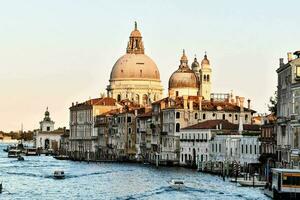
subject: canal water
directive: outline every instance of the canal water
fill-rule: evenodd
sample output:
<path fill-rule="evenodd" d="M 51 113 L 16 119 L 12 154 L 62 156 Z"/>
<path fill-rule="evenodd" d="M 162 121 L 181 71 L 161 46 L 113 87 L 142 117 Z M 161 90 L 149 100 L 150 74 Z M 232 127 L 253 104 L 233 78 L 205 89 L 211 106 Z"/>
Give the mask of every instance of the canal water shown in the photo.
<path fill-rule="evenodd" d="M 14 199 L 30 200 L 39 199 L 43 200 L 52 199 L 58 200 L 81 199 L 93 200 L 94 199 L 114 199 L 118 200 L 129 199 L 173 199 L 171 200 L 179 199 L 183 200 L 194 199 L 220 199 L 224 200 L 228 199 L 232 200 L 237 199 L 267 199 L 260 189 L 248 188 L 240 187 L 233 183 L 225 182 L 219 177 L 194 171 L 189 169 L 160 167 L 158 169 L 150 165 L 118 163 L 91 163 L 67 161 L 60 161 L 48 156 L 39 156 L 25 157 L 25 161 L 18 161 L 14 158 L 7 158 L 7 153 L 2 150 L 7 146 L 0 144 L 0 182 L 3 182 L 4 191 L 0 195 L 0 199 Z M 175 178 L 184 179 L 187 187 L 179 191 L 169 188 L 168 181 Z M 62 180 L 56 180 L 52 178 L 53 171 L 57 169 L 63 169 L 66 174 L 66 178 Z"/>

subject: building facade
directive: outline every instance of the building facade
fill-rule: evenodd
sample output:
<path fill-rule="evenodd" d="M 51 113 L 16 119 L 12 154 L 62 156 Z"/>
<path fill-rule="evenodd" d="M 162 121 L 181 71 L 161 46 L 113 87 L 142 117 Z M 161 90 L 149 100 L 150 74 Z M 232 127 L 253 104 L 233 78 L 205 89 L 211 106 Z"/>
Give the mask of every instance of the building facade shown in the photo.
<path fill-rule="evenodd" d="M 96 116 L 109 111 L 118 107 L 118 105 L 114 99 L 107 97 L 99 98 L 89 100 L 85 102 L 81 103 L 72 104 L 70 108 L 70 126 L 69 149 L 69 153 L 72 159 L 81 160 L 85 159 L 87 160 L 96 159 L 98 152 L 98 130 L 95 126 Z"/>
<path fill-rule="evenodd" d="M 290 53 L 288 53 L 288 62 L 284 64 L 283 58 L 280 59 L 280 64 L 278 70 L 277 68 L 278 80 L 277 93 L 278 97 L 277 108 L 277 145 L 276 149 L 278 156 L 278 161 L 285 163 L 289 163 L 292 161 L 296 163 L 300 162 L 300 120 L 300 55 L 300 51 L 295 51 L 294 56 Z"/>

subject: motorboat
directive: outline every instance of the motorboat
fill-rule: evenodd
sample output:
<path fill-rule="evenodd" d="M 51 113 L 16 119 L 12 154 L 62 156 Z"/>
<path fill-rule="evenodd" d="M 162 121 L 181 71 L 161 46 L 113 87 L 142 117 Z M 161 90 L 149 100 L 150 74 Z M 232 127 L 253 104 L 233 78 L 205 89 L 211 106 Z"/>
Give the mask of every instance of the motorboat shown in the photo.
<path fill-rule="evenodd" d="M 64 179 L 65 178 L 65 174 L 63 170 L 58 170 L 54 171 L 54 178 L 57 179 Z"/>
<path fill-rule="evenodd" d="M 174 179 L 170 181 L 169 184 L 171 188 L 178 190 L 183 189 L 185 187 L 184 182 L 183 180 L 178 180 L 180 179 L 176 180 Z"/>
<path fill-rule="evenodd" d="M 17 149 L 10 149 L 8 152 L 8 157 L 11 158 L 17 158 L 21 153 L 21 151 Z"/>
<path fill-rule="evenodd" d="M 255 178 L 250 180 L 249 179 L 247 180 L 238 180 L 237 183 L 238 183 L 242 186 L 249 187 L 264 187 L 266 185 L 266 181 L 260 181 Z"/>
<path fill-rule="evenodd" d="M 54 156 L 52 157 L 58 160 L 69 160 L 70 159 L 69 156 L 65 155 L 57 155 L 59 156 Z"/>

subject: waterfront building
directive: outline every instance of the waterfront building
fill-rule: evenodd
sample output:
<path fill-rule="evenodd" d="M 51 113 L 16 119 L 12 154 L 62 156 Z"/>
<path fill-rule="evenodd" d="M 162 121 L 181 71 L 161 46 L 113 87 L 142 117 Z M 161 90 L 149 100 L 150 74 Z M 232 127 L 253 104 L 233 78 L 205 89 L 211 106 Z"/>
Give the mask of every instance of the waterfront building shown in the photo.
<path fill-rule="evenodd" d="M 260 148 L 259 136 L 261 132 L 259 125 L 245 124 L 234 124 L 229 122 L 225 120 L 215 121 L 212 120 L 211 122 L 204 122 L 202 123 L 208 127 L 204 127 L 213 129 L 214 134 L 213 135 L 209 145 L 209 157 L 212 162 L 217 163 L 222 163 L 226 162 L 231 163 L 237 163 L 245 169 L 249 169 L 249 167 L 253 167 L 258 168 L 259 164 Z"/>
<path fill-rule="evenodd" d="M 183 96 L 174 98 L 172 97 L 167 97 L 158 101 L 153 103 L 152 105 L 155 118 L 155 134 L 159 136 L 158 150 L 155 154 L 159 154 L 159 160 L 160 164 L 179 164 L 180 160 L 180 131 L 181 129 L 198 123 L 203 121 L 217 119 L 227 120 L 232 123 L 238 124 L 240 120 L 245 124 L 251 124 L 251 118 L 255 111 L 251 110 L 249 103 L 248 108 L 244 108 L 244 97 L 237 97 L 236 101 L 229 99 L 230 94 L 224 95 L 216 94 L 216 98 L 214 94 L 211 94 L 211 100 L 207 101 L 203 100 L 201 96 Z M 221 96 L 229 98 L 222 99 Z M 150 157 L 155 158 L 154 154 Z"/>
<path fill-rule="evenodd" d="M 155 142 L 157 142 L 154 138 L 153 131 L 152 114 L 152 110 L 148 110 L 150 111 L 145 111 L 145 113 L 139 114 L 136 118 L 136 125 L 137 129 L 136 136 L 136 145 L 137 159 L 143 161 L 147 162 L 150 161 L 150 157 L 153 152 L 155 152 L 152 148 L 152 144 L 158 144 Z"/>
<path fill-rule="evenodd" d="M 146 105 L 150 105 L 154 101 L 159 100 L 162 96 L 163 88 L 161 84 L 159 69 L 158 68 L 153 60 L 145 54 L 144 46 L 141 34 L 137 27 L 136 22 L 135 24 L 134 30 L 131 32 L 125 55 L 124 55 L 117 60 L 112 69 L 110 76 L 109 84 L 107 87 L 107 92 L 108 96 L 117 100 L 120 101 L 124 99 L 128 99 L 138 104 Z"/>
<path fill-rule="evenodd" d="M 267 173 L 270 172 L 270 167 L 275 167 L 275 162 L 277 161 L 276 148 L 276 117 L 273 113 L 265 116 L 262 116 L 263 125 L 261 127 L 261 134 L 259 138 L 259 139 L 261 143 L 261 148 L 260 150 L 261 154 L 259 160 L 261 162 L 262 166 L 262 170 L 263 174 L 267 176 Z"/>
<path fill-rule="evenodd" d="M 91 99 L 82 103 L 76 103 L 75 105 L 73 102 L 70 108 L 70 124 L 69 151 L 70 156 L 74 159 L 85 159 L 89 160 L 91 159 L 95 159 L 98 148 L 98 129 L 95 129 L 95 116 L 102 114 L 116 108 L 122 107 L 116 103 L 116 100 L 108 97 L 103 97 L 101 98 Z"/>
<path fill-rule="evenodd" d="M 50 113 L 47 108 L 44 115 L 44 119 L 40 122 L 40 129 L 36 130 L 35 133 L 35 147 L 44 150 L 52 150 L 55 152 L 57 152 L 60 148 L 60 140 L 62 135 L 66 133 L 66 129 L 64 128 L 60 128 L 55 130 L 54 126 L 55 122 L 51 120 L 50 115 Z"/>
<path fill-rule="evenodd" d="M 292 53 L 288 53 L 288 62 L 285 64 L 283 58 L 280 58 L 279 67 L 276 71 L 278 75 L 277 98 L 278 96 L 277 109 L 277 145 L 276 149 L 278 156 L 278 161 L 284 163 L 290 163 L 292 160 L 296 165 L 300 158 L 300 92 L 300 51 L 296 51 L 293 58 Z"/>

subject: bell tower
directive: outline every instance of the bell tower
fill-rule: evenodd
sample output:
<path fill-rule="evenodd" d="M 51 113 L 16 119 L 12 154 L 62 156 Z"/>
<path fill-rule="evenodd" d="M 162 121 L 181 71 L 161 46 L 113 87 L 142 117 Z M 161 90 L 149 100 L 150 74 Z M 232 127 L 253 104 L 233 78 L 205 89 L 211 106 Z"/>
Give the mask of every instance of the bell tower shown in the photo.
<path fill-rule="evenodd" d="M 210 66 L 210 61 L 208 60 L 206 52 L 205 53 L 204 57 L 201 63 L 200 75 L 201 79 L 200 88 L 200 93 L 203 97 L 206 100 L 210 100 L 211 88 L 211 80 L 212 70 Z"/>

